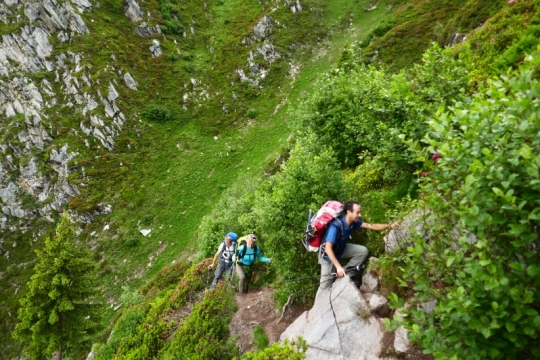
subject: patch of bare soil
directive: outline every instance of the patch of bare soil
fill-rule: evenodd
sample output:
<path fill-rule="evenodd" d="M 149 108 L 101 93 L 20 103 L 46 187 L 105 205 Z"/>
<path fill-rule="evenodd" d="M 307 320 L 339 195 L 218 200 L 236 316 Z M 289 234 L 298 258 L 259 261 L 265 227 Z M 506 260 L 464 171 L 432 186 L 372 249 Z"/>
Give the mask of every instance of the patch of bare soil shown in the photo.
<path fill-rule="evenodd" d="M 242 352 L 251 351 L 255 350 L 253 338 L 253 328 L 259 324 L 268 336 L 270 344 L 278 341 L 281 334 L 293 321 L 305 311 L 309 309 L 305 306 L 301 306 L 293 305 L 287 310 L 280 323 L 277 322 L 281 315 L 281 309 L 276 309 L 276 305 L 273 297 L 273 289 L 269 288 L 265 288 L 245 294 L 236 294 L 235 299 L 238 306 L 238 310 L 229 324 L 229 331 L 232 337 L 238 334 L 237 344 Z"/>

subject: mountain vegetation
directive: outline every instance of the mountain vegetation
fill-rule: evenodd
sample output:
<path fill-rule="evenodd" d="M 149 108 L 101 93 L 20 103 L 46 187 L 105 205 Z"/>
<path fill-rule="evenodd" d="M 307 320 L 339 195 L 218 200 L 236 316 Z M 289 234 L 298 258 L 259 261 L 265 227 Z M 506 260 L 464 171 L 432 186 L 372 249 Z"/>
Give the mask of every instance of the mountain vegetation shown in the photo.
<path fill-rule="evenodd" d="M 142 17 L 135 23 L 125 15 L 131 1 L 103 0 L 77 10 L 89 30 L 63 42 L 59 33 L 49 37 L 53 49 L 49 57 L 64 67 L 22 72 L 31 84 L 50 84 L 51 92 L 40 120 L 50 137 L 41 148 L 25 146 L 20 130 L 31 122 L 23 112 L 2 119 L 1 149 L 2 206 L 10 209 L 1 222 L 2 339 L 15 338 L 0 345 L 9 359 L 24 353 L 39 358 L 60 350 L 64 358 L 79 358 L 91 348 L 97 359 L 302 358 L 307 345 L 302 341 L 272 346 L 255 353 L 240 354 L 226 328 L 235 310 L 230 282 L 204 293 L 208 261 L 226 232 L 255 233 L 271 264 L 254 268 L 253 287 L 276 285 L 276 301 L 281 307 L 292 293 L 297 302 L 311 303 L 316 289 L 281 280 L 319 273 L 314 255 L 304 251 L 300 241 L 309 209 L 316 209 L 328 199 L 360 201 L 365 221 L 380 223 L 406 219 L 413 224 L 399 233 L 398 246 L 387 254 L 381 233 L 357 233 L 352 241 L 365 244 L 376 258 L 396 314 L 385 322 L 390 330 L 404 325 L 414 343 L 437 359 L 532 359 L 540 356 L 537 338 L 540 329 L 538 235 L 540 144 L 538 125 L 540 1 L 429 1 L 326 1 L 152 0 L 140 2 Z M 87 95 L 113 99 L 126 121 L 109 140 L 80 134 L 86 128 L 105 129 L 107 106 L 78 107 L 67 81 L 57 81 L 67 68 Z M 78 188 L 59 207 L 72 215 L 75 226 L 56 210 L 41 216 L 15 217 L 15 210 L 55 209 L 58 197 L 8 189 L 35 167 L 44 181 Z M 17 33 L 24 26 L 35 26 L 19 2 L 10 1 L 0 26 L 1 34 Z M 99 292 L 89 283 L 92 271 L 75 274 L 71 261 L 99 271 Z M 141 37 L 134 29 L 141 20 L 155 33 Z M 54 328 L 66 319 L 73 332 L 60 336 Z M 56 252 L 55 248 L 88 245 L 93 255 L 84 250 Z M 95 317 L 81 307 L 101 303 L 102 312 Z M 2 73 L 0 88 L 10 88 L 14 76 Z M 136 89 L 121 85 L 127 73 L 135 79 Z M 433 312 L 422 311 L 424 303 L 437 300 Z M 66 290 L 61 286 L 81 280 L 81 285 Z M 95 334 L 94 319 L 100 320 L 103 330 Z M 68 290 L 77 294 L 64 302 Z"/>

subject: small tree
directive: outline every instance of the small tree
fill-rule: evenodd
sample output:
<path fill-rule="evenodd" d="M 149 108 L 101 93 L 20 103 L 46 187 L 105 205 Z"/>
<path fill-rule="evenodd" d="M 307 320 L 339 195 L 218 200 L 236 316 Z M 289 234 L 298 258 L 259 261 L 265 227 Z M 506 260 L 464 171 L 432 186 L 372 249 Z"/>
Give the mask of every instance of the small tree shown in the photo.
<path fill-rule="evenodd" d="M 46 240 L 42 249 L 36 251 L 38 259 L 32 276 L 28 284 L 28 291 L 25 297 L 20 300 L 21 307 L 18 312 L 19 321 L 13 333 L 13 337 L 25 344 L 24 352 L 32 358 L 37 359 L 51 356 L 54 352 L 58 352 L 60 360 L 66 351 L 80 349 L 85 345 L 90 345 L 89 336 L 97 330 L 96 315 L 97 305 L 90 300 L 96 297 L 97 264 L 93 263 L 91 251 L 78 245 L 74 242 L 74 227 L 71 223 L 68 216 L 64 215 L 57 227 L 56 234 Z"/>

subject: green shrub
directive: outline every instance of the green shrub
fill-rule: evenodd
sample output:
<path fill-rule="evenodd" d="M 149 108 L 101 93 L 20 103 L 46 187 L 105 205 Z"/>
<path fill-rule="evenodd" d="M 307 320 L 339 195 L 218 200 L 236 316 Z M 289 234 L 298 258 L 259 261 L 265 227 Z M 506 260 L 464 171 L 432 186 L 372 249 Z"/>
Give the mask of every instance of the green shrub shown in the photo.
<path fill-rule="evenodd" d="M 136 237 L 130 237 L 132 238 L 128 238 L 125 242 L 126 246 L 131 247 L 137 247 L 140 243 L 140 239 Z"/>
<path fill-rule="evenodd" d="M 423 55 L 423 62 L 410 70 L 393 75 L 374 67 L 356 66 L 347 71 L 337 70 L 316 85 L 317 91 L 298 109 L 296 126 L 300 132 L 311 131 L 316 135 L 320 143 L 330 146 L 336 153 L 342 167 L 351 167 L 360 164 L 364 156 L 378 156 L 384 165 L 386 179 L 395 181 L 404 173 L 409 173 L 414 169 L 415 157 L 407 149 L 401 138 L 420 141 L 427 129 L 427 118 L 436 111 L 438 106 L 449 105 L 463 96 L 463 89 L 467 88 L 466 70 L 463 66 L 461 59 L 455 58 L 449 50 L 442 50 L 435 45 Z"/>
<path fill-rule="evenodd" d="M 246 114 L 247 117 L 251 119 L 252 119 L 256 118 L 257 114 L 257 111 L 254 109 L 249 109 Z"/>
<path fill-rule="evenodd" d="M 228 325 L 236 309 L 236 305 L 233 292 L 230 288 L 223 286 L 219 286 L 212 291 L 205 293 L 204 298 L 193 307 L 190 314 L 181 324 L 174 334 L 173 339 L 167 346 L 160 355 L 164 358 L 187 359 L 229 359 L 238 354 L 238 350 L 235 346 L 233 342 L 228 341 L 229 334 Z"/>
<path fill-rule="evenodd" d="M 261 326 L 257 325 L 253 330 L 253 337 L 255 346 L 257 350 L 262 350 L 268 347 L 269 341 L 268 337 Z"/>
<path fill-rule="evenodd" d="M 142 114 L 147 120 L 161 122 L 166 122 L 172 120 L 172 115 L 169 109 L 162 105 L 150 104 L 144 110 Z"/>
<path fill-rule="evenodd" d="M 540 82 L 533 76 L 540 68 L 540 55 L 529 58 L 519 72 L 499 80 L 490 81 L 485 93 L 478 92 L 471 101 L 458 104 L 450 112 L 440 112 L 430 123 L 431 129 L 426 139 L 433 155 L 426 165 L 426 176 L 422 186 L 426 207 L 431 211 L 423 229 L 429 229 L 431 242 L 418 238 L 407 249 L 407 255 L 400 260 L 401 278 L 405 280 L 404 286 L 413 287 L 418 302 L 436 298 L 439 302 L 432 313 L 426 314 L 420 307 L 412 306 L 405 320 L 406 326 L 411 330 L 409 337 L 437 359 L 531 359 L 540 357 L 540 346 L 537 340 L 540 329 L 539 296 L 540 279 L 538 221 L 540 217 L 540 136 L 540 124 L 537 105 L 540 88 Z M 404 304 L 394 295 L 393 303 L 396 307 Z"/>
<path fill-rule="evenodd" d="M 371 31 L 374 36 L 381 37 L 384 35 L 391 29 L 395 26 L 395 23 L 391 22 L 384 22 L 380 24 L 377 27 Z"/>
<path fill-rule="evenodd" d="M 208 262 L 202 262 L 193 266 L 185 272 L 182 278 L 174 288 L 160 292 L 152 300 L 140 302 L 141 296 L 125 288 L 125 293 L 129 294 L 123 299 L 132 305 L 124 310 L 124 315 L 118 320 L 113 329 L 113 336 L 108 340 L 106 345 L 100 345 L 96 359 L 109 359 L 113 358 L 132 359 L 142 359 L 155 357 L 169 344 L 168 339 L 170 334 L 174 334 L 180 326 L 172 315 L 177 314 L 177 309 L 185 307 L 187 302 L 197 293 L 204 289 L 204 280 L 206 279 Z M 205 328 L 211 333 L 213 329 Z M 132 299 L 136 297 L 136 302 Z M 220 326 L 219 331 L 223 331 Z"/>
<path fill-rule="evenodd" d="M 241 359 L 244 360 L 263 360 L 267 359 L 278 360 L 296 360 L 305 359 L 306 357 L 305 353 L 308 347 L 306 342 L 300 337 L 295 341 L 290 341 L 286 339 L 283 344 L 278 343 L 274 343 L 272 346 L 260 351 L 256 352 L 248 352 L 243 355 Z"/>
<path fill-rule="evenodd" d="M 319 273 L 319 267 L 314 254 L 306 252 L 301 242 L 309 209 L 317 209 L 329 199 L 346 200 L 347 194 L 344 184 L 344 180 L 333 152 L 315 141 L 313 137 L 297 140 L 291 152 L 289 161 L 284 165 L 281 172 L 262 182 L 253 195 L 251 211 L 240 216 L 239 221 L 247 231 L 257 234 L 265 255 L 272 258 L 271 268 L 275 262 L 280 265 L 276 272 L 280 277 L 293 278 Z M 290 282 L 279 287 L 276 292 L 278 303 L 284 303 L 290 294 L 303 289 L 305 284 Z M 312 293 L 306 292 L 300 294 L 297 298 L 311 298 L 317 288 L 313 287 Z"/>
<path fill-rule="evenodd" d="M 183 276 L 186 271 L 192 265 L 187 261 L 179 261 L 171 265 L 163 268 L 152 278 L 143 285 L 139 291 L 139 292 L 147 297 L 155 296 L 156 293 L 169 287 L 172 285 L 177 285 L 180 280 Z"/>
<path fill-rule="evenodd" d="M 128 286 L 122 286 L 122 290 L 123 290 L 122 294 L 120 298 L 120 301 L 124 307 L 128 307 L 140 304 L 144 299 L 144 296 L 140 294 L 137 290 L 133 290 Z"/>

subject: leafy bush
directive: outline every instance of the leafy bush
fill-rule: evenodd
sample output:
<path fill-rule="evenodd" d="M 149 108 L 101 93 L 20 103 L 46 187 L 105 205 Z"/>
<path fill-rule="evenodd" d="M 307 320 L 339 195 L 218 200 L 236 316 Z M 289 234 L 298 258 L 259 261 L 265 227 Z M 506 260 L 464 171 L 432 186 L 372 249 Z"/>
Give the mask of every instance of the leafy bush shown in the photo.
<path fill-rule="evenodd" d="M 253 194 L 260 184 L 260 181 L 248 178 L 243 178 L 232 187 L 226 190 L 210 214 L 204 217 L 201 223 L 197 241 L 199 248 L 201 258 L 213 257 L 218 248 L 219 244 L 223 241 L 225 234 L 231 231 L 235 232 L 239 234 L 247 233 L 248 229 L 242 224 L 239 221 L 240 216 L 252 211 Z"/>
<path fill-rule="evenodd" d="M 534 77 L 540 65 L 540 57 L 536 54 L 514 75 L 489 82 L 486 94 L 479 93 L 468 103 L 461 103 L 449 112 L 442 112 L 430 123 L 431 129 L 427 141 L 434 156 L 429 162 L 429 173 L 422 186 L 426 206 L 431 212 L 426 224 L 430 225 L 429 241 L 418 238 L 415 245 L 407 248 L 408 255 L 400 260 L 401 276 L 418 293 L 416 302 L 436 298 L 439 305 L 429 314 L 414 306 L 405 320 L 406 326 L 411 330 L 410 338 L 438 359 L 531 359 L 540 357 L 540 346 L 537 339 L 540 330 L 539 295 L 540 279 L 538 221 L 540 217 L 540 136 L 537 105 L 540 92 L 540 82 Z M 394 305 L 404 305 L 394 296 Z"/>
<path fill-rule="evenodd" d="M 128 238 L 125 243 L 127 247 L 137 247 L 140 243 L 140 239 L 136 237 L 130 237 L 132 238 Z"/>
<path fill-rule="evenodd" d="M 147 120 L 153 121 L 164 122 L 172 120 L 172 115 L 169 109 L 162 105 L 150 104 L 144 110 L 142 114 Z"/>
<path fill-rule="evenodd" d="M 193 307 L 190 314 L 181 324 L 173 335 L 174 338 L 163 351 L 160 355 L 164 358 L 187 359 L 221 359 L 225 358 L 229 359 L 238 354 L 238 351 L 233 342 L 226 341 L 229 336 L 228 325 L 236 309 L 236 305 L 233 292 L 229 287 L 219 286 L 212 291 L 205 293 L 204 298 Z"/>
<path fill-rule="evenodd" d="M 275 343 L 270 347 L 258 352 L 248 352 L 243 355 L 241 359 L 244 360 L 264 360 L 268 359 L 277 360 L 298 360 L 306 358 L 305 353 L 308 347 L 306 342 L 300 337 L 295 341 L 290 341 L 286 339 L 283 344 Z"/>
<path fill-rule="evenodd" d="M 335 152 L 342 166 L 347 167 L 358 165 L 363 157 L 378 155 L 386 171 L 385 178 L 396 180 L 400 174 L 410 172 L 415 159 L 400 138 L 419 140 L 424 136 L 427 126 L 427 118 L 436 111 L 438 106 L 452 103 L 461 97 L 463 89 L 467 87 L 466 80 L 466 70 L 463 66 L 461 59 L 456 59 L 449 50 L 441 50 L 435 45 L 423 55 L 423 64 L 414 67 L 411 71 L 390 75 L 384 71 L 371 67 L 357 66 L 349 71 L 335 70 L 317 86 L 320 90 L 316 91 L 312 97 L 306 101 L 297 113 L 298 120 L 296 125 L 299 131 L 312 131 L 317 137 L 320 143 L 330 146 Z"/>
<path fill-rule="evenodd" d="M 193 266 L 186 272 L 175 288 L 163 291 L 157 294 L 155 298 L 148 301 L 144 301 L 123 310 L 123 314 L 113 328 L 113 336 L 105 343 L 97 346 L 99 350 L 95 359 L 109 359 L 114 358 L 131 359 L 152 358 L 157 356 L 168 343 L 168 337 L 183 326 L 178 324 L 174 315 L 177 309 L 184 307 L 193 296 L 204 288 L 204 280 L 207 273 L 206 268 L 209 262 L 202 262 Z M 115 336 L 119 332 L 125 336 Z"/>
<path fill-rule="evenodd" d="M 137 290 L 133 290 L 128 286 L 122 286 L 123 293 L 122 294 L 120 298 L 120 301 L 124 307 L 134 306 L 139 304 L 144 300 L 144 296 L 141 295 Z"/>
<path fill-rule="evenodd" d="M 247 231 L 257 233 L 266 256 L 272 257 L 271 267 L 275 263 L 280 265 L 276 270 L 279 277 L 291 278 L 320 273 L 316 257 L 313 253 L 307 253 L 303 247 L 301 240 L 309 208 L 318 209 L 327 199 L 335 199 L 343 201 L 347 198 L 347 194 L 337 161 L 333 152 L 317 143 L 313 137 L 298 140 L 291 152 L 289 161 L 284 165 L 281 172 L 269 178 L 261 184 L 253 194 L 252 207 L 251 211 L 241 215 L 239 221 Z M 289 282 L 277 289 L 276 294 L 279 303 L 284 303 L 289 295 L 300 290 L 310 290 L 303 284 Z M 304 292 L 297 297 L 307 296 L 311 298 L 312 294 Z M 317 290 L 313 286 L 313 293 Z"/>
<path fill-rule="evenodd" d="M 523 59 L 522 55 L 531 49 L 530 44 L 535 40 L 531 38 L 537 31 L 536 26 L 540 25 L 540 1 L 515 1 L 506 3 L 501 11 L 488 20 L 481 28 L 470 34 L 467 41 L 474 56 L 476 64 L 470 75 L 471 80 L 481 84 L 490 76 L 498 74 L 501 68 L 511 67 L 516 68 Z M 465 48 L 469 47 L 466 43 Z"/>
<path fill-rule="evenodd" d="M 177 285 L 180 280 L 183 276 L 187 269 L 191 267 L 191 263 L 184 261 L 179 261 L 171 265 L 163 268 L 151 279 L 147 282 L 140 288 L 139 292 L 144 295 L 148 298 L 154 296 L 158 292 L 167 288 L 173 285 Z"/>
<path fill-rule="evenodd" d="M 268 347 L 269 341 L 268 337 L 265 333 L 263 329 L 260 325 L 257 325 L 253 330 L 253 337 L 255 346 L 257 350 L 262 350 Z"/>

